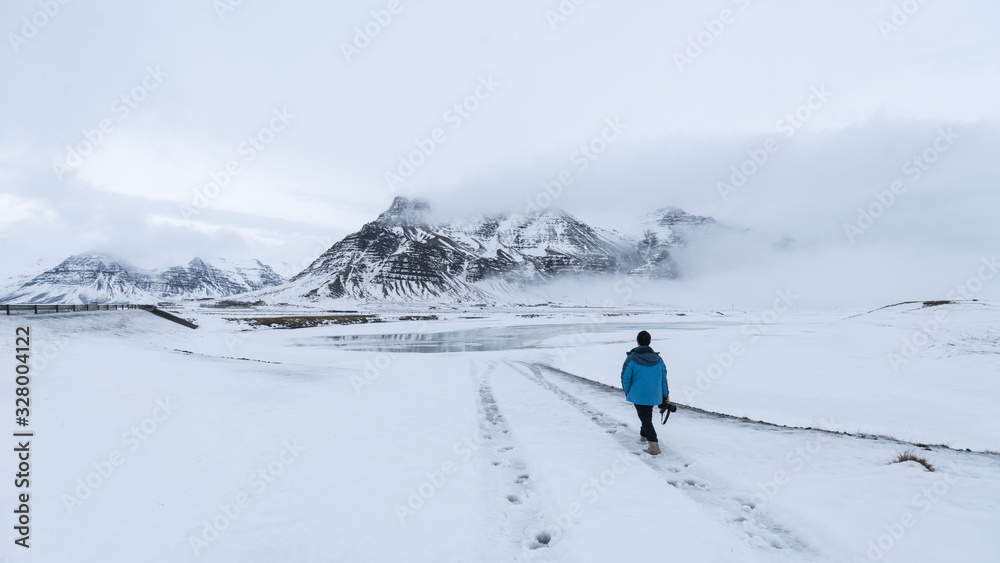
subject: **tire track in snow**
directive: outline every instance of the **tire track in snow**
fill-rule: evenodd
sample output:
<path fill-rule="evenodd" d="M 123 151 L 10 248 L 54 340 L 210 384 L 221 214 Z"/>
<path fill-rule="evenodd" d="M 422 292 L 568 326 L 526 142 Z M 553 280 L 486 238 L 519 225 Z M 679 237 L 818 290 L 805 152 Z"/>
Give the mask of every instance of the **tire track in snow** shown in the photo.
<path fill-rule="evenodd" d="M 546 520 L 540 501 L 540 492 L 533 486 L 531 472 L 519 452 L 519 448 L 497 403 L 488 379 L 498 365 L 490 361 L 482 374 L 478 373 L 476 363 L 471 363 L 470 370 L 476 386 L 477 409 L 482 436 L 487 443 L 479 450 L 480 462 L 484 467 L 484 474 L 490 475 L 497 492 L 498 502 L 502 505 L 503 523 L 502 535 L 509 538 L 513 548 L 521 554 L 517 559 L 535 560 L 532 551 L 547 547 L 551 537 L 544 529 L 543 525 Z"/>
<path fill-rule="evenodd" d="M 801 555 L 819 555 L 813 547 L 786 527 L 756 509 L 758 504 L 751 498 L 726 485 L 723 479 L 698 468 L 693 462 L 674 450 L 664 447 L 662 455 L 654 457 L 642 454 L 642 448 L 635 433 L 626 424 L 549 380 L 534 363 L 506 361 L 507 365 L 514 371 L 552 393 L 590 418 L 594 424 L 615 438 L 619 444 L 661 475 L 666 482 L 708 509 L 744 538 L 747 544 L 754 548 L 771 552 L 795 552 Z M 570 379 L 565 379 L 572 385 L 579 385 Z"/>

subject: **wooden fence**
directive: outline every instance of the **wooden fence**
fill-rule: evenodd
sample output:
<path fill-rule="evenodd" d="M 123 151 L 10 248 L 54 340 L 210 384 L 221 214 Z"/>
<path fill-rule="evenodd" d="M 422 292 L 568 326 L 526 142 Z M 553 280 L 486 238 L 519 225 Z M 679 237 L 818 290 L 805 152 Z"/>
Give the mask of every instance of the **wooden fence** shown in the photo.
<path fill-rule="evenodd" d="M 126 304 L 87 304 L 75 305 L 45 304 L 7 304 L 5 305 L 0 305 L 7 315 L 25 313 L 39 314 L 50 313 L 111 310 L 137 309 L 150 310 L 155 309 L 154 305 Z"/>
<path fill-rule="evenodd" d="M 95 311 L 127 310 L 132 309 L 145 310 L 157 316 L 193 329 L 199 328 L 197 325 L 187 320 L 160 309 L 153 305 L 139 304 L 83 304 L 79 305 L 41 304 L 6 304 L 0 306 L 0 311 L 5 311 L 6 315 L 19 314 L 41 314 Z"/>

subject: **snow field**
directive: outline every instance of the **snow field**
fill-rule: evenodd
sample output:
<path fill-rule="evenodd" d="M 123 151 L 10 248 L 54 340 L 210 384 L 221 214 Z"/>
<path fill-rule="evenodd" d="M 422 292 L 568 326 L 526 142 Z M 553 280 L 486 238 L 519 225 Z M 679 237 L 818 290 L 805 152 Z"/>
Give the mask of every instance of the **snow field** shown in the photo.
<path fill-rule="evenodd" d="M 29 323 L 33 334 L 32 555 L 43 560 L 175 561 L 605 561 L 632 556 L 685 557 L 700 561 L 996 561 L 1000 554 L 994 532 L 1000 524 L 1000 462 L 997 456 L 742 422 L 683 409 L 658 428 L 663 456 L 640 454 L 636 413 L 619 392 L 588 380 L 617 385 L 621 362 L 635 332 L 568 311 L 530 320 L 500 313 L 487 318 L 248 331 L 215 313 L 194 311 L 201 328 L 193 331 L 138 310 L 1 318 L 2 331 Z M 933 431 L 956 446 L 989 436 L 996 399 L 991 310 L 960 307 L 896 374 L 886 359 L 934 310 L 916 308 L 845 320 L 841 314 L 793 314 L 776 323 L 692 404 L 798 426 L 877 430 L 923 437 Z M 752 315 L 659 314 L 613 319 L 653 327 L 654 348 L 665 351 L 674 399 L 735 338 Z M 489 352 L 413 354 L 337 350 L 321 344 L 326 336 L 441 331 L 548 324 L 558 335 L 530 348 Z M 907 447 L 939 468 L 931 474 L 913 462 L 888 465 L 888 461 Z M 0 505 L 12 505 L 14 488 L 0 489 Z M 939 371 L 964 369 L 943 385 Z M 933 416 L 906 406 L 934 405 Z"/>
<path fill-rule="evenodd" d="M 787 537 L 800 539 L 814 554 L 805 560 L 868 560 L 869 542 L 882 542 L 882 558 L 874 551 L 872 560 L 938 561 L 959 555 L 966 560 L 991 561 L 1000 553 L 1000 543 L 988 537 L 1000 518 L 995 508 L 1000 501 L 999 461 L 996 456 L 943 450 L 914 449 L 939 469 L 931 474 L 913 462 L 888 465 L 889 460 L 909 446 L 893 442 L 740 422 L 682 410 L 671 416 L 661 441 L 665 458 L 681 456 L 691 462 L 689 472 L 712 489 L 729 489 L 729 494 L 755 507 L 743 517 L 763 518 L 786 528 Z M 596 408 L 605 408 L 628 421 L 633 431 L 638 433 L 638 422 L 628 420 L 628 411 L 620 407 L 613 393 L 602 390 L 576 393 Z M 913 524 L 903 527 L 903 536 L 895 539 L 888 529 L 898 532 L 901 519 Z M 703 500 L 712 503 L 712 493 Z"/>
<path fill-rule="evenodd" d="M 591 420 L 550 393 L 540 392 L 538 386 L 509 368 L 493 378 L 498 400 L 531 464 L 539 493 L 546 498 L 548 506 L 536 528 L 553 537 L 548 552 L 538 554 L 539 561 L 600 561 L 665 556 L 711 561 L 750 561 L 757 560 L 735 535 L 729 534 L 701 508 L 665 483 L 639 457 L 638 430 L 630 435 L 635 447 L 629 451 L 602 431 L 596 430 Z"/>
<path fill-rule="evenodd" d="M 930 343 L 894 370 L 890 358 L 915 334 L 924 334 L 921 324 L 934 319 L 936 307 L 917 307 L 907 312 L 879 313 L 845 320 L 843 314 L 787 314 L 757 333 L 753 316 L 731 318 L 708 330 L 697 324 L 674 320 L 676 329 L 651 330 L 654 348 L 666 359 L 672 400 L 718 412 L 788 425 L 821 427 L 855 433 L 884 434 L 908 441 L 964 448 L 1000 450 L 1000 420 L 982 415 L 1000 404 L 1000 333 L 996 308 L 974 304 L 950 306 L 952 321 L 927 337 Z M 598 335 L 567 336 L 542 343 L 558 349 L 538 351 L 538 360 L 608 385 L 620 386 L 620 369 L 605 358 L 622 357 L 634 338 L 634 332 L 621 330 Z"/>

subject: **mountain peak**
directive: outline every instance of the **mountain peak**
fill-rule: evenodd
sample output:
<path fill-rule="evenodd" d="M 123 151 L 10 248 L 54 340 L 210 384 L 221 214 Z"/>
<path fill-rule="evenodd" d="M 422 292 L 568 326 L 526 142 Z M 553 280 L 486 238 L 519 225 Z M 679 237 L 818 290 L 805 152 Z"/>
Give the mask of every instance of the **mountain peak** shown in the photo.
<path fill-rule="evenodd" d="M 431 208 L 428 201 L 420 199 L 411 199 L 401 196 L 396 196 L 388 209 L 379 215 L 376 221 L 385 225 L 404 226 L 417 226 L 426 224 L 426 217 Z"/>
<path fill-rule="evenodd" d="M 528 284 L 550 280 L 562 276 L 625 273 L 671 278 L 676 272 L 669 253 L 670 241 L 655 241 L 652 248 L 640 249 L 640 242 L 616 233 L 589 226 L 562 209 L 552 208 L 529 210 L 523 213 L 467 216 L 433 223 L 428 220 L 430 205 L 425 201 L 396 197 L 388 210 L 356 232 L 336 243 L 307 268 L 293 277 L 287 290 L 292 298 L 379 300 L 485 300 L 502 299 Z"/>
<path fill-rule="evenodd" d="M 658 209 L 646 216 L 661 226 L 684 225 L 697 225 L 714 223 L 716 222 L 713 218 L 694 215 L 687 212 L 679 208 L 670 206 Z"/>
<path fill-rule="evenodd" d="M 121 260 L 115 256 L 107 253 L 96 251 L 89 251 L 70 256 L 62 263 L 79 263 L 102 264 L 106 266 L 121 265 Z"/>

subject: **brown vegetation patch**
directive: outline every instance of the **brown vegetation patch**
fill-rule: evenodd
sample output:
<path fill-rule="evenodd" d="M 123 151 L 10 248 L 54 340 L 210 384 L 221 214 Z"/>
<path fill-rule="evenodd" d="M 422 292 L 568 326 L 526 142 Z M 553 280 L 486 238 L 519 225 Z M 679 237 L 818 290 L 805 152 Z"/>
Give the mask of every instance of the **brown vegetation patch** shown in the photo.
<path fill-rule="evenodd" d="M 226 319 L 248 324 L 253 327 L 282 328 L 305 328 L 335 324 L 342 325 L 364 324 L 383 321 L 376 315 L 367 315 L 360 314 L 356 315 L 299 316 L 265 317 L 255 317 L 239 319 Z"/>
<path fill-rule="evenodd" d="M 912 450 L 908 448 L 908 450 L 901 452 L 889 462 L 890 464 L 911 461 L 920 464 L 929 472 L 934 472 L 935 470 L 934 466 L 924 458 L 919 456 Z"/>

